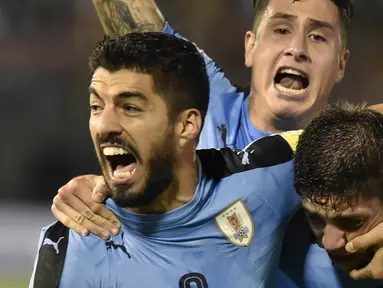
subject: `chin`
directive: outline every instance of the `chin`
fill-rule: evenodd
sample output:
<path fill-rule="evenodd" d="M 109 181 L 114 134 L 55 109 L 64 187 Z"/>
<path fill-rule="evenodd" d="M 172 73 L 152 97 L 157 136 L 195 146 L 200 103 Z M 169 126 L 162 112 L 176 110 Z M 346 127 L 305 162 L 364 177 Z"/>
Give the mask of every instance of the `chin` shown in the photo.
<path fill-rule="evenodd" d="M 293 102 L 280 100 L 280 101 L 274 103 L 270 103 L 271 110 L 274 115 L 279 119 L 287 121 L 292 123 L 293 127 L 291 128 L 301 128 L 301 126 L 305 125 L 307 119 L 311 120 L 313 112 L 312 105 L 308 105 L 308 103 L 297 102 Z"/>
<path fill-rule="evenodd" d="M 300 118 L 300 117 L 304 112 L 303 110 L 302 112 L 302 107 L 296 103 L 282 103 L 282 101 L 280 101 L 280 102 L 273 105 L 271 111 L 272 109 L 273 114 L 278 118 L 288 120 L 295 121 Z"/>
<path fill-rule="evenodd" d="M 132 188 L 125 189 L 121 187 L 116 187 L 114 191 L 113 189 L 113 194 L 112 198 L 113 200 L 118 206 L 126 208 L 138 208 L 144 206 L 148 204 L 152 201 L 154 197 L 150 197 L 153 195 L 148 195 L 142 192 L 136 192 L 131 189 Z"/>

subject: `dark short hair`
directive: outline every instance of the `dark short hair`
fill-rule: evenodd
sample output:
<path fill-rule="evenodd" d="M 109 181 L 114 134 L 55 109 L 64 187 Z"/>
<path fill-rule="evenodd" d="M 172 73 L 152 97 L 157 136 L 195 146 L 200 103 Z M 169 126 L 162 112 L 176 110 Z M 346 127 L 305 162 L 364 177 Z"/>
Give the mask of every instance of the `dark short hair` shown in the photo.
<path fill-rule="evenodd" d="M 148 32 L 144 33 L 133 33 L 122 36 L 110 36 L 106 35 L 103 40 L 98 43 L 89 60 L 90 73 L 93 74 L 97 68 L 101 67 L 112 73 L 121 69 L 126 69 L 141 73 L 144 73 L 152 76 L 155 91 L 165 100 L 168 106 L 169 117 L 173 120 L 177 117 L 179 113 L 185 110 L 194 108 L 200 112 L 203 120 L 207 112 L 210 90 L 209 81 L 204 60 L 193 43 L 174 36 L 158 32 Z"/>
<path fill-rule="evenodd" d="M 304 197 L 309 199 L 313 204 L 326 205 L 336 208 L 345 203 L 352 205 L 361 199 L 369 199 L 376 197 L 381 200 L 383 199 L 383 114 L 367 109 L 365 105 L 353 105 L 346 103 L 341 103 L 323 112 L 308 125 L 301 136 L 297 146 L 294 168 L 295 178 L 294 182 L 297 192 Z"/>
<path fill-rule="evenodd" d="M 342 41 L 343 47 L 346 48 L 347 46 L 347 27 L 354 15 L 354 9 L 351 0 L 331 0 L 338 8 L 341 21 L 341 25 Z M 253 29 L 255 31 L 259 28 L 260 21 L 269 3 L 269 0 L 253 0 L 253 3 L 255 12 L 255 16 L 254 20 Z M 291 0 L 285 0 L 288 1 L 293 1 Z M 298 1 L 300 0 L 295 0 Z"/>

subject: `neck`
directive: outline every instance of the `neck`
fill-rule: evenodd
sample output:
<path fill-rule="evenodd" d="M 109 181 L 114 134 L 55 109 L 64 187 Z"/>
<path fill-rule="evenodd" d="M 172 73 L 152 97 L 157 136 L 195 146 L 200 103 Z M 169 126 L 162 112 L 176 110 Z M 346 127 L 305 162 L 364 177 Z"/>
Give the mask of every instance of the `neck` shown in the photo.
<path fill-rule="evenodd" d="M 183 157 L 174 167 L 175 176 L 172 182 L 166 191 L 163 192 L 159 195 L 150 203 L 144 206 L 136 208 L 128 208 L 129 211 L 140 214 L 161 214 L 175 209 L 191 201 L 194 196 L 199 177 L 198 169 L 199 163 L 197 158 L 194 152 L 187 155 L 183 155 Z"/>
<path fill-rule="evenodd" d="M 269 107 L 266 103 L 259 103 L 262 102 L 261 96 L 258 98 L 251 94 L 249 99 L 248 108 L 248 112 L 250 119 L 254 126 L 263 131 L 273 133 L 280 133 L 284 131 L 300 129 L 306 125 L 308 121 L 305 117 L 279 117 L 272 112 Z"/>

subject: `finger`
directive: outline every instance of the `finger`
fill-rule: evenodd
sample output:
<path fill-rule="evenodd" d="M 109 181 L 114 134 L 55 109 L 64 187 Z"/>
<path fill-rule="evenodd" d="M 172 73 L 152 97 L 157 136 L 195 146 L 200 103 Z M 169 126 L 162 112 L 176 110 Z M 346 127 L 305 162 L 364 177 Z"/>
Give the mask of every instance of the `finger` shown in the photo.
<path fill-rule="evenodd" d="M 355 269 L 350 272 L 349 276 L 355 280 L 368 279 L 373 279 L 373 274 L 371 270 L 370 264 L 365 267 L 361 269 L 357 270 Z"/>
<path fill-rule="evenodd" d="M 104 238 L 106 237 L 105 231 L 109 231 L 115 235 L 119 234 L 119 227 L 118 227 L 112 223 L 116 223 L 116 218 L 111 211 L 108 210 L 105 206 L 101 204 L 97 204 L 90 208 L 75 195 L 73 195 L 70 199 L 68 206 L 72 209 L 78 213 L 75 216 L 76 218 L 71 217 L 80 224 L 82 225 L 93 233 L 99 236 Z M 107 216 L 109 218 L 103 218 L 102 216 L 96 214 L 92 211 L 100 211 L 102 214 Z M 79 221 L 85 221 L 85 223 L 92 223 L 89 228 L 86 224 L 79 223 Z M 98 225 L 97 231 L 102 231 L 97 233 L 93 231 Z M 60 199 L 60 195 L 57 195 L 58 199 Z M 99 234 L 103 232 L 102 236 Z M 84 220 L 86 219 L 90 222 Z M 112 214 L 112 216 L 109 215 Z"/>
<path fill-rule="evenodd" d="M 108 197 L 110 192 L 102 177 L 96 180 L 94 190 L 93 188 L 92 199 L 96 202 L 101 203 Z"/>
<path fill-rule="evenodd" d="M 70 206 L 75 210 L 79 212 L 92 222 L 98 226 L 104 229 L 109 231 L 115 235 L 119 234 L 119 229 L 121 228 L 121 224 L 119 220 L 104 204 L 100 204 L 92 202 L 89 205 L 85 203 L 79 198 L 74 194 Z"/>
<path fill-rule="evenodd" d="M 376 251 L 374 256 L 370 262 L 367 266 L 361 269 L 351 271 L 350 276 L 355 279 L 357 280 L 362 279 L 370 279 L 379 280 L 383 279 L 383 248 L 380 248 L 380 249 Z"/>
<path fill-rule="evenodd" d="M 92 208 L 94 212 L 95 213 L 101 217 L 100 220 L 105 221 L 107 226 L 111 226 L 111 230 L 109 230 L 114 234 L 118 234 L 119 231 L 118 231 L 121 227 L 121 223 L 115 214 L 104 205 L 99 203 L 96 207 Z M 99 224 L 95 218 L 95 224 L 96 224 L 103 227 L 100 222 Z M 116 233 L 112 231 L 113 229 L 117 229 Z"/>
<path fill-rule="evenodd" d="M 57 210 L 66 215 L 70 218 L 70 220 L 66 220 L 67 222 L 66 223 L 71 223 L 72 226 L 72 221 L 81 226 L 85 228 L 90 232 L 104 239 L 109 239 L 110 235 L 109 231 L 108 231 L 97 225 L 92 222 L 88 219 L 82 214 L 60 200 L 60 195 L 59 195 L 54 198 L 54 205 L 57 209 Z M 64 225 L 68 227 L 65 223 L 63 222 Z M 89 210 L 85 205 L 84 206 Z"/>
<path fill-rule="evenodd" d="M 350 253 L 354 253 L 360 251 L 365 250 L 370 247 L 375 246 L 382 246 L 383 244 L 383 223 L 381 223 L 375 227 L 371 230 L 365 234 L 362 235 L 355 238 L 349 242 L 347 244 L 345 248 Z"/>
<path fill-rule="evenodd" d="M 57 208 L 54 203 L 51 207 L 51 211 L 56 218 L 65 226 L 69 228 L 84 236 L 88 235 L 89 233 L 89 231 L 84 227 L 72 220 L 69 216 L 57 209 Z"/>
<path fill-rule="evenodd" d="M 376 111 L 382 113 L 383 115 L 383 104 L 378 104 L 368 107 L 369 108 Z"/>
<path fill-rule="evenodd" d="M 90 199 L 89 203 L 84 203 L 82 199 L 79 198 L 77 194 L 80 193 L 76 189 L 71 196 L 67 197 L 64 192 L 60 192 L 55 198 L 59 206 L 61 203 L 67 205 L 85 217 L 91 222 L 103 229 L 109 231 L 115 235 L 119 234 L 119 229 L 120 225 L 118 220 L 111 211 L 108 210 L 103 204 L 99 204 L 95 203 Z M 84 202 L 90 197 L 83 196 Z"/>

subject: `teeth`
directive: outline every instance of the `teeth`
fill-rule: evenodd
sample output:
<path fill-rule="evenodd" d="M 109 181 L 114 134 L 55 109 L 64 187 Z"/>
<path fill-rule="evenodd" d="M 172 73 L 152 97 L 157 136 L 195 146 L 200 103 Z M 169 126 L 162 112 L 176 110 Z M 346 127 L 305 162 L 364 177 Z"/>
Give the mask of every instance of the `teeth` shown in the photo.
<path fill-rule="evenodd" d="M 103 154 L 106 156 L 120 155 L 129 154 L 129 152 L 121 148 L 115 147 L 106 147 L 104 148 L 103 149 Z"/>
<path fill-rule="evenodd" d="M 281 70 L 280 73 L 286 73 L 300 76 L 304 78 L 307 78 L 306 75 L 305 75 L 299 71 L 298 71 L 294 69 L 289 68 L 285 68 Z"/>
<path fill-rule="evenodd" d="M 132 173 L 133 172 L 122 172 L 114 171 L 113 174 L 114 177 L 118 179 L 125 179 L 130 177 Z"/>
<path fill-rule="evenodd" d="M 284 87 L 282 85 L 278 84 L 275 85 L 277 89 L 278 90 L 283 93 L 287 94 L 300 95 L 304 93 L 307 89 L 307 88 L 297 90 Z"/>

